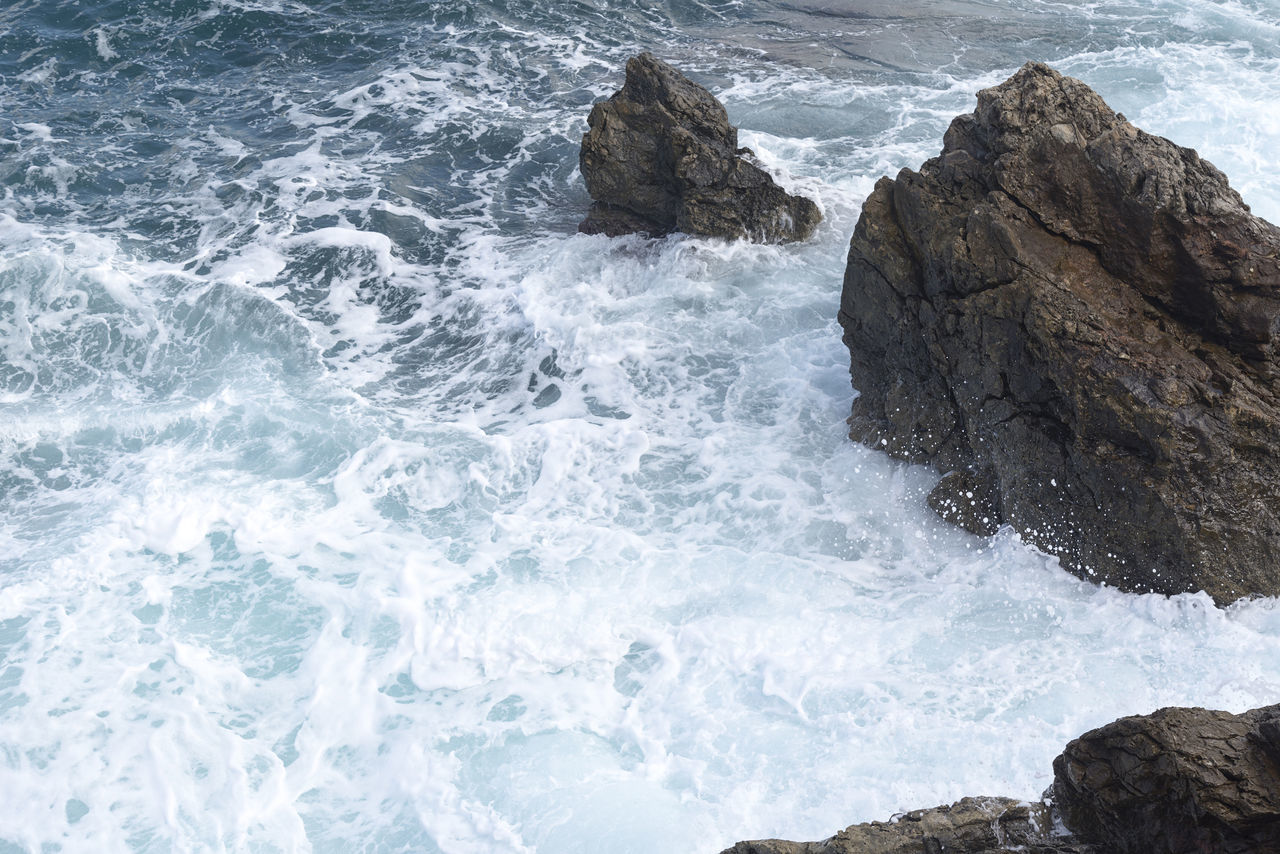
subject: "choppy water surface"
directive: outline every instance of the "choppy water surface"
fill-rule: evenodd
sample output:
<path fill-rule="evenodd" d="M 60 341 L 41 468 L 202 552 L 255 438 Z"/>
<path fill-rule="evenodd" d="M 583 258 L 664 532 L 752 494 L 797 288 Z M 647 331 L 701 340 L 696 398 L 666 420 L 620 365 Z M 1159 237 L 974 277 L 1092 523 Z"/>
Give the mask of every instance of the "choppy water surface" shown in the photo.
<path fill-rule="evenodd" d="M 24 1 L 0 12 L 0 783 L 0 851 L 709 852 L 747 837 L 822 838 L 843 825 L 977 793 L 1037 797 L 1065 740 L 1117 716 L 1177 703 L 1242 709 L 1280 699 L 1280 610 L 1272 599 L 1216 610 L 1205 596 L 1129 596 L 1083 584 L 1006 533 L 986 542 L 936 524 L 922 500 L 937 475 L 849 444 L 842 428 L 852 394 L 834 317 L 847 240 L 873 181 L 935 154 L 948 120 L 1030 58 L 1083 78 L 1138 124 L 1196 148 L 1226 172 L 1259 214 L 1280 220 L 1280 7 L 1275 2 L 960 0 L 946 3 L 724 2 L 303 3 L 290 0 Z M 588 202 L 575 163 L 588 105 L 617 88 L 626 56 L 650 47 L 718 92 L 749 143 L 789 186 L 816 197 L 828 217 L 813 242 L 779 249 L 683 238 L 606 240 L 573 232 Z"/>

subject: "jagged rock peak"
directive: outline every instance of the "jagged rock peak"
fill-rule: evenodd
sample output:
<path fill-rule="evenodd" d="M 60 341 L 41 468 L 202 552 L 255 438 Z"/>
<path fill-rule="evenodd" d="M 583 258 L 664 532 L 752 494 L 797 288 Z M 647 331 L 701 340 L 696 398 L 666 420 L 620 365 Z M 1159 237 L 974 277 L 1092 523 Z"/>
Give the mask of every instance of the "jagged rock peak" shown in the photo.
<path fill-rule="evenodd" d="M 579 227 L 582 232 L 613 236 L 637 232 L 656 236 L 676 231 L 692 234 L 775 243 L 803 240 L 810 236 L 822 217 L 810 199 L 787 194 L 755 162 L 751 151 L 737 147 L 737 129 L 729 123 L 725 109 L 711 93 L 650 54 L 645 52 L 628 60 L 624 86 L 609 99 L 593 105 L 580 153 L 580 168 L 595 204 Z"/>

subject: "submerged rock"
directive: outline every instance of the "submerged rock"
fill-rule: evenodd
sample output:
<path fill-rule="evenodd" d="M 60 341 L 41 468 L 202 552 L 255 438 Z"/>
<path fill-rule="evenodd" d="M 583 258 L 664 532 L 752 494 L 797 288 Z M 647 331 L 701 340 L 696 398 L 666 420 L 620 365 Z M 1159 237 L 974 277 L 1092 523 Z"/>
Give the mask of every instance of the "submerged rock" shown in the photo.
<path fill-rule="evenodd" d="M 1280 708 L 1278 704 L 1237 715 L 1195 708 L 1166 708 L 1149 715 L 1123 718 L 1073 740 L 1054 762 L 1054 782 L 1044 801 L 1030 804 L 1005 798 L 966 798 L 950 806 L 906 813 L 889 821 L 854 825 L 819 843 L 766 840 L 739 843 L 722 854 L 1014 854 L 1260 854 L 1280 851 Z"/>
<path fill-rule="evenodd" d="M 1252 215 L 1221 173 L 1191 150 L 1141 131 L 1112 110 L 1086 84 L 1031 62 L 1003 84 L 979 93 L 976 112 L 953 120 L 940 157 L 879 183 L 866 201 L 850 247 L 839 316 L 858 396 L 850 420 L 851 436 L 905 460 L 933 463 L 960 476 L 943 480 L 930 504 L 982 534 L 1003 520 L 1077 574 L 1131 591 L 1206 591 L 1220 604 L 1251 595 L 1280 595 L 1280 456 L 1273 447 L 1280 430 L 1280 229 Z M 956 502 L 956 486 L 981 497 L 981 507 Z"/>
<path fill-rule="evenodd" d="M 595 204 L 579 228 L 583 233 L 615 235 L 637 232 L 659 235 L 673 232 L 775 243 L 802 240 L 811 235 L 822 217 L 810 199 L 786 194 L 769 175 L 752 162 L 752 152 L 737 147 L 737 129 L 729 123 L 724 107 L 705 89 L 648 53 L 643 53 L 627 61 L 625 85 L 609 99 L 593 106 L 580 152 L 580 168 Z"/>

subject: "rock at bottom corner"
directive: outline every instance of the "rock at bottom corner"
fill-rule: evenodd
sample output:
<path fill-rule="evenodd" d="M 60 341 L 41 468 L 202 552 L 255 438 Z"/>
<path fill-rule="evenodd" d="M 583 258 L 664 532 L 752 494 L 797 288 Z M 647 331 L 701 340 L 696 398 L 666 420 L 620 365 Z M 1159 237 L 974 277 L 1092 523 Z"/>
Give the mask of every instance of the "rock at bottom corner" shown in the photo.
<path fill-rule="evenodd" d="M 721 854 L 1051 854 L 1280 854 L 1280 704 L 1238 713 L 1172 706 L 1147 715 L 1125 717 L 1086 733 L 1070 742 L 1053 764 L 1054 780 L 1043 801 L 1032 803 L 997 797 L 969 797 L 951 805 L 905 813 L 887 821 L 853 825 L 820 842 L 773 840 L 741 841 Z"/>
<path fill-rule="evenodd" d="M 795 842 L 780 840 L 741 841 L 721 854 L 1104 854 L 1099 849 L 1071 838 L 1053 836 L 1050 810 L 1042 803 L 1029 803 L 1001 797 L 967 797 L 951 805 L 912 811 L 883 822 L 879 821 L 850 826 L 827 840 L 815 842 Z"/>
<path fill-rule="evenodd" d="M 1054 763 L 1053 804 L 1065 824 L 1082 837 L 1106 844 L 1108 854 L 1263 854 L 1280 851 L 1280 704 L 1236 714 L 1199 708 L 1166 708 L 1149 715 L 1123 718 L 1087 733 L 1069 743 Z"/>

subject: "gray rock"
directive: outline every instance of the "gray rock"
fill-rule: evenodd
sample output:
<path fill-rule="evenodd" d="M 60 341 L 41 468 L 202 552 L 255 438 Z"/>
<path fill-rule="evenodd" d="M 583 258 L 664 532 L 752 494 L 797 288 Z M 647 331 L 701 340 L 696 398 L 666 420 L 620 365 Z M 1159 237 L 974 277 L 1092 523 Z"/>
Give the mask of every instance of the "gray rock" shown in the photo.
<path fill-rule="evenodd" d="M 1280 430 L 1280 229 L 1252 215 L 1221 173 L 1191 150 L 1135 128 L 1081 82 L 1032 62 L 1003 84 L 979 93 L 976 112 L 953 120 L 940 157 L 879 183 L 866 201 L 850 247 L 839 314 L 858 396 L 850 420 L 851 436 L 898 457 L 967 473 L 967 488 L 1028 539 L 1079 575 L 1132 591 L 1181 592 L 1205 589 L 1220 604 L 1251 595 L 1280 595 L 1280 456 L 1273 447 Z M 955 509 L 954 482 L 943 481 L 931 504 Z"/>
<path fill-rule="evenodd" d="M 1257 854 L 1280 851 L 1280 708 L 1278 704 L 1237 715 L 1197 708 L 1167 708 L 1147 716 L 1123 718 L 1071 741 L 1054 763 L 1053 801 L 1064 822 L 1082 838 L 1104 844 L 1115 854 Z"/>
<path fill-rule="evenodd" d="M 643 53 L 627 61 L 625 85 L 609 99 L 593 105 L 580 153 L 580 169 L 595 204 L 578 228 L 585 233 L 616 235 L 637 232 L 655 236 L 675 232 L 774 243 L 802 240 L 811 235 L 822 217 L 810 199 L 787 194 L 755 163 L 750 150 L 737 148 L 737 129 L 730 124 L 724 107 L 706 90 L 650 54 Z"/>

